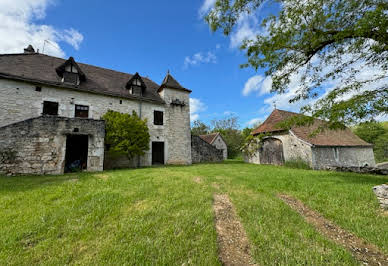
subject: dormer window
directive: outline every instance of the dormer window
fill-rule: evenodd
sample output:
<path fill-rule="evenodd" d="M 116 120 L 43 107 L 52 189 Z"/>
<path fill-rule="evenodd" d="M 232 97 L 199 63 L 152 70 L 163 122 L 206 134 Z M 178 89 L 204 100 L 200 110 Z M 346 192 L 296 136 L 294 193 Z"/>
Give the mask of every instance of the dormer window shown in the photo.
<path fill-rule="evenodd" d="M 128 90 L 129 94 L 137 96 L 143 96 L 146 88 L 146 86 L 142 79 L 138 73 L 136 73 L 128 82 L 126 86 L 126 87 Z"/>
<path fill-rule="evenodd" d="M 79 85 L 82 81 L 86 80 L 85 74 L 82 71 L 78 65 L 74 60 L 74 58 L 70 57 L 67 61 L 56 69 L 57 74 L 61 77 L 62 77 L 62 82 L 65 83 L 72 85 Z"/>

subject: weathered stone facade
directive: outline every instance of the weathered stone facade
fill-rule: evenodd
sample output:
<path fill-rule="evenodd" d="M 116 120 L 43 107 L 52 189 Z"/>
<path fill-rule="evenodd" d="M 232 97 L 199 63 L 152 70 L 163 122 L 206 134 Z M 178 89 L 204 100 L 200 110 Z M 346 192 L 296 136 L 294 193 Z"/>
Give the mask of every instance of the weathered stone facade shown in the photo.
<path fill-rule="evenodd" d="M 358 167 L 369 166 L 373 167 L 375 164 L 373 152 L 373 147 L 324 147 L 312 145 L 300 139 L 293 134 L 291 130 L 288 132 L 283 132 L 279 134 L 272 134 L 271 138 L 279 139 L 282 143 L 283 149 L 283 156 L 285 161 L 292 161 L 301 160 L 306 162 L 312 169 L 327 169 L 330 167 Z M 244 153 L 244 161 L 251 163 L 260 164 L 260 149 L 249 156 Z"/>
<path fill-rule="evenodd" d="M 104 151 L 105 125 L 104 121 L 99 120 L 75 118 L 68 118 L 52 116 L 42 116 L 15 123 L 6 126 L 0 127 L 0 174 L 14 175 L 17 174 L 62 174 L 64 171 L 64 167 L 66 148 L 66 141 L 68 136 L 83 135 L 88 137 L 88 146 L 87 171 L 103 171 Z"/>
<path fill-rule="evenodd" d="M 218 135 L 217 135 L 212 144 L 215 147 L 219 150 L 222 150 L 223 152 L 223 158 L 225 161 L 228 157 L 228 152 L 227 145 L 223 139 L 220 134 Z"/>
<path fill-rule="evenodd" d="M 149 166 L 153 164 L 191 164 L 190 108 L 189 103 L 189 95 L 191 91 L 183 87 L 168 73 L 160 85 L 146 77 L 142 77 L 137 73 L 133 75 L 77 62 L 71 57 L 67 60 L 36 53 L 31 49 L 26 49 L 27 53 L 23 54 L 0 55 L 0 111 L 0 127 L 7 127 L 11 128 L 11 124 L 17 123 L 42 116 L 43 114 L 72 119 L 76 117 L 85 118 L 78 121 L 99 120 L 109 110 L 130 114 L 134 111 L 143 119 L 147 119 L 150 137 L 149 150 L 142 156 L 129 161 L 125 158 L 112 158 L 108 153 L 104 164 L 109 168 L 139 166 Z M 57 132 L 51 127 L 52 138 L 57 138 Z M 52 169 L 43 173 L 56 173 L 61 171 Z M 30 132 L 39 135 L 49 132 Z M 12 135 L 5 138 L 12 140 Z M 25 141 L 19 138 L 19 142 Z"/>
<path fill-rule="evenodd" d="M 216 162 L 221 162 L 224 160 L 224 156 L 223 151 L 218 149 L 197 136 L 192 136 L 191 139 L 191 149 L 192 163 Z"/>

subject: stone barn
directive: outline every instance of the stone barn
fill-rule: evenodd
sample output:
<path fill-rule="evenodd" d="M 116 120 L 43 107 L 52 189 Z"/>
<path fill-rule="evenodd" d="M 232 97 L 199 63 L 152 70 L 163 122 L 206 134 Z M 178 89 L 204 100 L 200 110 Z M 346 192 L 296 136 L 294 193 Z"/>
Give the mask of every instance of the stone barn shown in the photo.
<path fill-rule="evenodd" d="M 217 149 L 222 151 L 223 155 L 223 159 L 226 160 L 228 155 L 228 151 L 226 142 L 224 140 L 219 132 L 216 132 L 218 133 L 214 133 L 205 135 L 200 135 L 199 137 L 206 142 L 213 146 Z"/>
<path fill-rule="evenodd" d="M 252 135 L 257 136 L 261 134 L 266 134 L 261 143 L 256 150 L 244 154 L 244 161 L 259 164 L 268 164 L 283 165 L 286 161 L 303 160 L 314 169 L 325 169 L 331 167 L 352 167 L 375 166 L 374 154 L 372 145 L 364 141 L 354 134 L 351 130 L 347 128 L 343 130 L 332 130 L 326 129 L 316 134 L 312 134 L 324 123 L 322 120 L 316 120 L 310 126 L 294 126 L 289 129 L 279 127 L 279 123 L 299 114 L 275 109 L 265 121 L 259 127 L 252 131 Z M 247 148 L 256 149 L 256 146 Z"/>
<path fill-rule="evenodd" d="M 101 171 L 105 168 L 118 168 L 132 166 L 147 166 L 159 164 L 192 164 L 189 96 L 191 91 L 185 88 L 168 73 L 160 84 L 140 74 L 130 74 L 77 62 L 72 56 L 68 60 L 37 53 L 30 45 L 21 54 L 0 54 L 0 174 L 60 174 L 75 166 L 88 171 Z M 112 155 L 104 145 L 105 125 L 101 118 L 108 110 L 131 114 L 134 110 L 142 119 L 147 119 L 150 136 L 150 148 L 145 155 L 129 161 L 125 156 Z"/>

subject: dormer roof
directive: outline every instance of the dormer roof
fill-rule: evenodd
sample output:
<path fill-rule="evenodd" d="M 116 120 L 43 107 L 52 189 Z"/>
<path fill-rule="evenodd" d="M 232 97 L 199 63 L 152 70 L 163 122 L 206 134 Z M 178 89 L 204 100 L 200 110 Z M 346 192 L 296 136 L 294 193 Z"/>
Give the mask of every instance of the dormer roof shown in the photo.
<path fill-rule="evenodd" d="M 69 59 L 59 66 L 56 69 L 57 74 L 61 77 L 63 77 L 63 75 L 66 71 L 66 67 L 71 66 L 75 67 L 76 68 L 81 81 L 85 81 L 86 80 L 86 76 L 79 66 L 75 61 L 73 57 L 69 57 Z"/>
<path fill-rule="evenodd" d="M 179 82 L 177 82 L 175 78 L 168 72 L 163 81 L 158 91 L 159 92 L 163 90 L 165 88 L 171 88 L 179 90 L 182 90 L 191 93 L 192 91 L 183 87 Z"/>
<path fill-rule="evenodd" d="M 143 90 L 147 87 L 143 80 L 139 74 L 137 71 L 129 80 L 126 85 L 126 88 L 131 88 L 129 87 L 133 85 L 133 81 L 135 80 L 139 80 L 141 84 L 140 86 L 144 89 Z"/>

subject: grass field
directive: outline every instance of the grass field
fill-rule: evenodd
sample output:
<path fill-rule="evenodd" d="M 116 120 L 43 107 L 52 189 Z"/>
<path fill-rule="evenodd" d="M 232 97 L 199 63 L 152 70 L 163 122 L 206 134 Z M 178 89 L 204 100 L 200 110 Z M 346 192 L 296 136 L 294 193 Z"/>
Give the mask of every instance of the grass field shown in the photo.
<path fill-rule="evenodd" d="M 261 265 L 288 264 L 303 264 L 316 265 L 337 264 L 358 265 L 349 252 L 322 236 L 298 214 L 275 196 L 279 193 L 285 193 L 295 197 L 340 226 L 380 248 L 383 252 L 388 253 L 388 217 L 381 215 L 376 198 L 372 192 L 372 186 L 388 182 L 388 177 L 331 172 L 294 169 L 283 167 L 251 165 L 236 161 L 230 161 L 222 164 L 207 164 L 182 167 L 165 167 L 110 171 L 96 174 L 85 173 L 60 176 L 0 178 L 0 265 L 10 264 L 17 265 L 46 264 L 50 265 L 77 264 L 110 265 L 114 264 L 143 265 L 157 264 L 172 265 L 219 265 L 212 201 L 214 193 L 228 193 L 249 237 L 253 259 Z"/>

